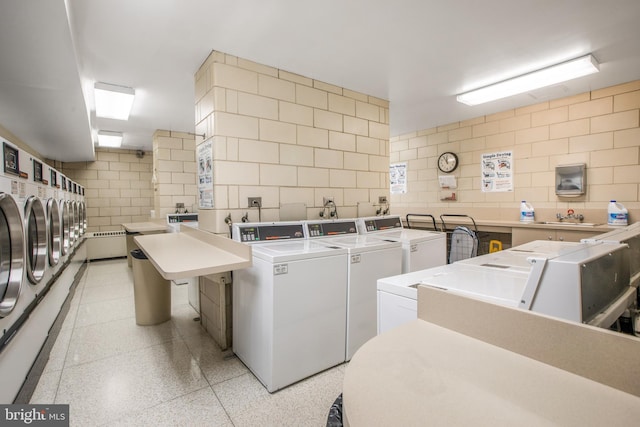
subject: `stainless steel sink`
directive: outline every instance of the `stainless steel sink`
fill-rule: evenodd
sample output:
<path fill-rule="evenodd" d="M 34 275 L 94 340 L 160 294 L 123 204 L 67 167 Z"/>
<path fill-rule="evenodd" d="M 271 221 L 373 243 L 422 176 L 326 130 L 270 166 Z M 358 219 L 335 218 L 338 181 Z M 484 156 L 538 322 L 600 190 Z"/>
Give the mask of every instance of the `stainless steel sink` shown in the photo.
<path fill-rule="evenodd" d="M 598 226 L 603 224 L 596 223 L 580 222 L 571 222 L 551 221 L 543 221 L 537 223 L 539 224 L 554 225 L 559 225 L 571 227 L 593 227 Z"/>

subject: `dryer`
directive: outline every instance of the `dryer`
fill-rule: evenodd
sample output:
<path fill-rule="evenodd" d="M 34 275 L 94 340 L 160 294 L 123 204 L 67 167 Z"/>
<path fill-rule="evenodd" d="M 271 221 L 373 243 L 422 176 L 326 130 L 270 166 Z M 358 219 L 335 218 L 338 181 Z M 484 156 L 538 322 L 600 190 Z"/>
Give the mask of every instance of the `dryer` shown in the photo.
<path fill-rule="evenodd" d="M 0 346 L 12 335 L 12 326 L 21 314 L 25 306 L 25 301 L 20 300 L 21 292 L 24 280 L 24 252 L 23 199 L 19 198 L 20 154 L 18 148 L 1 139 L 3 147 L 3 167 L 0 171 L 0 320 L 0 331 L 2 335 Z"/>
<path fill-rule="evenodd" d="M 253 263 L 251 268 L 233 271 L 233 351 L 254 374 L 270 393 L 343 362 L 345 357 L 347 278 L 346 249 L 322 244 L 305 238 L 303 222 L 284 222 L 280 223 L 253 223 L 233 224 L 233 239 L 252 245 Z"/>
<path fill-rule="evenodd" d="M 344 248 L 348 251 L 345 261 L 348 270 L 347 283 L 347 315 L 345 360 L 349 361 L 357 350 L 366 342 L 377 335 L 377 280 L 386 277 L 397 275 L 401 273 L 402 258 L 402 244 L 398 241 L 382 239 L 371 235 L 357 234 L 356 219 L 305 221 L 305 227 L 308 238 L 313 239 L 325 244 Z"/>
<path fill-rule="evenodd" d="M 62 235 L 61 254 L 64 262 L 68 257 L 72 245 L 71 234 L 71 221 L 72 217 L 70 211 L 70 207 L 68 197 L 67 184 L 67 180 L 66 176 L 59 172 L 60 185 L 60 189 L 58 194 L 61 220 L 61 237 Z"/>
<path fill-rule="evenodd" d="M 62 238 L 61 233 L 61 224 L 60 207 L 58 197 L 58 172 L 53 168 L 44 164 L 44 176 L 48 177 L 47 179 L 44 202 L 47 216 L 47 251 L 49 268 L 53 275 L 59 270 L 60 264 Z"/>
<path fill-rule="evenodd" d="M 402 243 L 403 252 L 402 267 L 402 273 L 407 273 L 421 270 L 446 264 L 446 233 L 442 232 L 403 228 L 401 220 L 399 216 L 385 216 L 381 217 L 364 217 L 357 220 L 359 234 L 371 234 L 380 238 L 398 241 Z"/>
<path fill-rule="evenodd" d="M 24 226 L 26 255 L 25 259 L 27 280 L 33 290 L 37 295 L 46 284 L 45 275 L 47 268 L 47 217 L 45 208 L 42 202 L 42 196 L 44 196 L 43 181 L 43 163 L 26 152 L 20 152 L 28 161 L 29 168 L 28 171 L 29 176 L 26 188 L 26 195 L 24 207 Z"/>

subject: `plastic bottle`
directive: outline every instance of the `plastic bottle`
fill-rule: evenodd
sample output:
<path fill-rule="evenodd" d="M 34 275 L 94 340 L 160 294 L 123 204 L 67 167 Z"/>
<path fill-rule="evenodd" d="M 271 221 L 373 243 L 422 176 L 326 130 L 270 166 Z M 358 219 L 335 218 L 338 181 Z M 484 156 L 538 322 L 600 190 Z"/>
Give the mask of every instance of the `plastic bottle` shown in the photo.
<path fill-rule="evenodd" d="M 524 200 L 521 202 L 520 209 L 520 221 L 523 222 L 533 222 L 534 220 L 535 215 L 533 206 L 529 204 L 525 201 Z"/>
<path fill-rule="evenodd" d="M 608 206 L 608 225 L 621 225 L 625 226 L 628 225 L 628 211 L 621 203 L 617 203 L 616 200 L 611 200 Z"/>

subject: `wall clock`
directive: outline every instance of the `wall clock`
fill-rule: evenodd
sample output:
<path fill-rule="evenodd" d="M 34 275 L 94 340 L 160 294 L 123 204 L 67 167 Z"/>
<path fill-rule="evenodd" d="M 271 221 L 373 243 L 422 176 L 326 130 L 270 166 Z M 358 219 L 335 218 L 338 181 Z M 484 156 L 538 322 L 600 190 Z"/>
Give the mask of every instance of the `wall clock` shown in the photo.
<path fill-rule="evenodd" d="M 445 173 L 451 173 L 457 168 L 458 164 L 458 159 L 457 155 L 451 152 L 444 152 L 439 156 L 438 161 L 438 166 L 439 170 Z"/>

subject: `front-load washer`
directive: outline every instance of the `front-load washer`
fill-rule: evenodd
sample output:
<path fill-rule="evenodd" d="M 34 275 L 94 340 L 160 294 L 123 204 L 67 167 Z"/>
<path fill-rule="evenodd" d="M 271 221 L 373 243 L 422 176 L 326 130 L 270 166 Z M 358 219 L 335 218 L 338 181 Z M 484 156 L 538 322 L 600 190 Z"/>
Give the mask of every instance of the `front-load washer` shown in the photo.
<path fill-rule="evenodd" d="M 45 208 L 40 197 L 44 196 L 44 190 L 42 186 L 43 176 L 43 163 L 24 152 L 24 156 L 29 158 L 31 165 L 29 178 L 27 184 L 27 190 L 24 208 L 24 224 L 26 255 L 25 259 L 27 278 L 29 283 L 36 294 L 39 293 L 42 288 L 46 283 L 44 279 L 47 268 L 47 218 Z"/>
<path fill-rule="evenodd" d="M 357 350 L 366 342 L 377 335 L 377 280 L 382 278 L 401 274 L 402 254 L 402 244 L 398 241 L 382 239 L 371 235 L 357 234 L 356 219 L 340 220 L 331 220 L 305 221 L 308 238 L 330 245 L 345 248 L 348 252 L 345 259 L 348 271 L 347 290 L 347 312 L 346 347 L 345 360 L 349 361 Z"/>
<path fill-rule="evenodd" d="M 252 267 L 233 271 L 233 351 L 254 374 L 270 393 L 343 362 L 345 357 L 346 310 L 347 278 L 346 249 L 322 244 L 305 238 L 303 224 L 299 222 L 255 223 L 233 224 L 233 239 L 252 245 Z"/>
<path fill-rule="evenodd" d="M 59 269 L 59 262 L 61 255 L 61 226 L 60 209 L 57 195 L 58 191 L 57 185 L 58 179 L 58 174 L 56 170 L 44 164 L 45 171 L 44 176 L 48 177 L 48 183 L 44 201 L 47 215 L 47 250 L 49 266 L 53 276 Z"/>
<path fill-rule="evenodd" d="M 21 297 L 25 274 L 24 267 L 24 214 L 23 208 L 24 198 L 20 196 L 20 175 L 21 171 L 20 160 L 20 150 L 8 142 L 0 138 L 3 146 L 3 166 L 0 170 L 0 333 L 2 337 L 0 341 L 0 350 L 9 341 L 15 332 L 14 326 L 19 319 L 29 302 Z"/>
<path fill-rule="evenodd" d="M 71 233 L 72 227 L 72 215 L 69 197 L 67 187 L 68 189 L 68 181 L 65 175 L 59 172 L 60 187 L 59 194 L 59 198 L 61 221 L 61 231 L 62 239 L 61 254 L 64 262 L 68 258 L 71 251 L 73 242 Z"/>
<path fill-rule="evenodd" d="M 398 241 L 402 243 L 403 252 L 402 265 L 402 273 L 408 273 L 446 264 L 446 233 L 442 232 L 403 228 L 400 216 L 385 216 L 383 217 L 366 217 L 357 219 L 359 234 L 370 234 L 385 239 Z"/>

